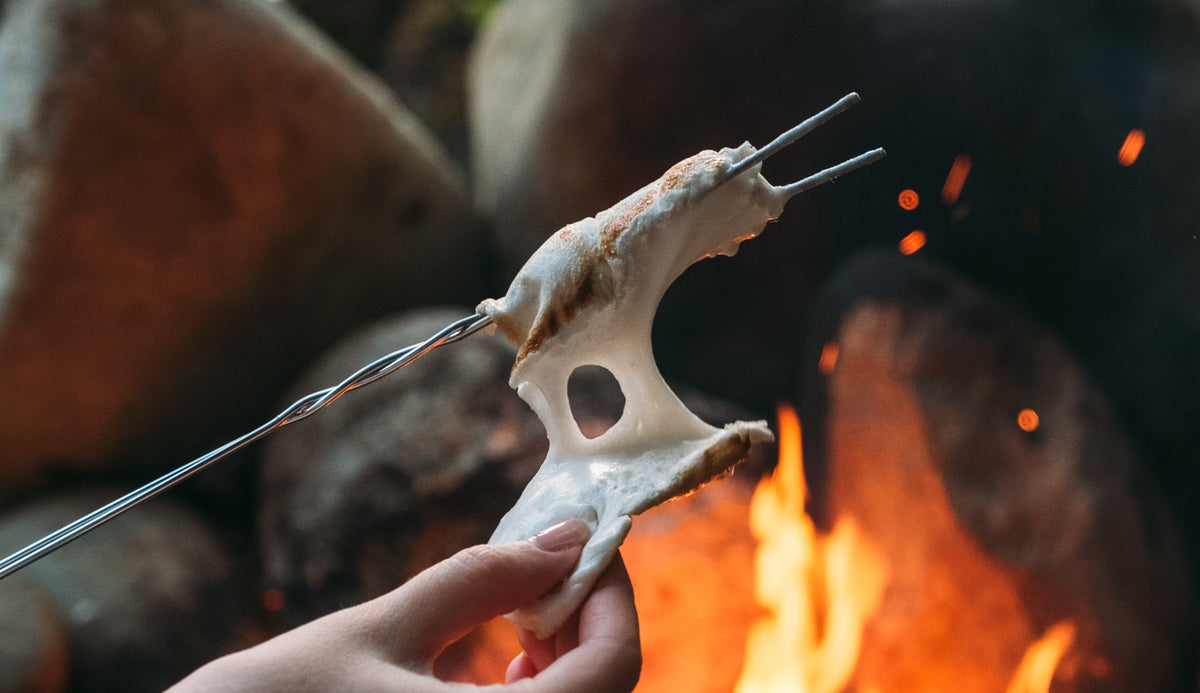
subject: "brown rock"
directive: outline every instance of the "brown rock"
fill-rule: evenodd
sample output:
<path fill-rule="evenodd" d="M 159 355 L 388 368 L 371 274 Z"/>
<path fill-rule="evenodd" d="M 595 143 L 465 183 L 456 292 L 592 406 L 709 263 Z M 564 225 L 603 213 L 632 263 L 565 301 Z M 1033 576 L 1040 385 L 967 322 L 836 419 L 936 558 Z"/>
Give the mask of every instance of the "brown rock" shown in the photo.
<path fill-rule="evenodd" d="M 115 519 L 0 583 L 0 595 L 8 594 L 11 580 L 28 581 L 48 595 L 54 618 L 60 619 L 69 648 L 71 690 L 117 687 L 126 691 L 160 691 L 207 661 L 250 644 L 258 634 L 247 604 L 241 600 L 239 572 L 226 550 L 194 514 L 160 500 L 148 503 Z M 6 555 L 113 499 L 119 493 L 93 491 L 64 494 L 33 502 L 6 513 L 0 523 L 0 552 Z"/>
<path fill-rule="evenodd" d="M 824 466 L 826 519 L 850 514 L 888 557 L 889 583 L 881 605 L 869 623 L 858 670 L 858 683 L 888 690 L 1004 690 L 1027 647 L 1057 624 L 1070 623 L 1076 634 L 1057 675 L 1078 691 L 1174 690 L 1195 608 L 1186 555 L 1156 487 L 1117 419 L 1106 396 L 1061 343 L 1034 322 L 940 268 L 897 257 L 871 257 L 848 267 L 832 291 L 821 339 L 837 346 L 836 363 L 820 385 L 805 417 L 821 432 L 809 456 Z"/>
<path fill-rule="evenodd" d="M 302 364 L 353 326 L 402 306 L 438 299 L 477 300 L 478 246 L 459 175 L 426 131 L 385 92 L 284 7 L 252 0 L 105 0 L 88 4 L 56 0 L 7 2 L 0 31 L 0 181 L 0 437 L 0 486 L 10 492 L 47 466 L 81 469 L 189 459 L 257 423 Z"/>
<path fill-rule="evenodd" d="M 16 693 L 52 693 L 65 690 L 69 672 L 68 653 L 65 628 L 60 615 L 54 608 L 48 595 L 34 583 L 11 578 L 0 585 L 0 691 Z"/>

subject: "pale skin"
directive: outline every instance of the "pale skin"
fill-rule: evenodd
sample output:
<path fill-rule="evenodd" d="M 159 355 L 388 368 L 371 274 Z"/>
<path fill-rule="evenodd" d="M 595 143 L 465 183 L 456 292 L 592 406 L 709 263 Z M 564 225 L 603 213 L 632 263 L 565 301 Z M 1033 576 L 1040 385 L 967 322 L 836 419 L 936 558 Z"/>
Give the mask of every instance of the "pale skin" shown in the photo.
<path fill-rule="evenodd" d="M 173 693 L 213 691 L 403 691 L 437 693 L 454 691 L 618 693 L 632 691 L 642 667 L 638 626 L 629 577 L 619 556 L 610 565 L 580 609 L 557 634 L 541 641 L 523 629 L 517 629 L 522 650 L 508 666 L 505 683 L 482 687 L 441 681 L 432 676 L 433 662 L 445 647 L 488 620 L 528 604 L 558 585 L 572 570 L 589 535 L 586 524 L 569 520 L 528 540 L 499 545 L 470 547 L 426 570 L 385 596 L 319 619 L 252 648 L 211 662 L 172 688 Z"/>

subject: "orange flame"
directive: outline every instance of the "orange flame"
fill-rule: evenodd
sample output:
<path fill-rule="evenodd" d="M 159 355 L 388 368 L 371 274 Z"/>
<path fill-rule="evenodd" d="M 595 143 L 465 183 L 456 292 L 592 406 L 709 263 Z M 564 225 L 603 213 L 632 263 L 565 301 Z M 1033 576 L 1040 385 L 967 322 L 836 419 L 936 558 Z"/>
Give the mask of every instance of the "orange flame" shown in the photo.
<path fill-rule="evenodd" d="M 898 203 L 901 208 L 907 211 L 915 210 L 919 206 L 920 200 L 918 193 L 914 190 L 910 189 L 905 189 L 898 195 Z"/>
<path fill-rule="evenodd" d="M 876 685 L 854 679 L 867 623 L 881 602 L 889 574 L 882 552 L 867 539 L 850 516 L 840 517 L 831 533 L 819 533 L 805 510 L 807 494 L 801 457 L 801 430 L 795 410 L 785 404 L 778 407 L 779 463 L 773 475 L 760 481 L 750 504 L 750 526 L 759 543 L 755 564 L 755 598 L 768 612 L 755 623 L 747 637 L 744 665 L 734 693 L 837 693 L 848 689 L 868 693 L 887 693 Z M 1076 628 L 1070 621 L 1060 621 L 1027 649 L 1005 693 L 1049 693 L 1058 665 L 1075 640 Z"/>
<path fill-rule="evenodd" d="M 1135 129 L 1129 132 L 1118 152 L 1118 164 L 1128 167 L 1135 163 L 1139 156 L 1145 143 L 1145 133 L 1139 129 Z"/>
<path fill-rule="evenodd" d="M 1005 693 L 1048 693 L 1054 674 L 1059 662 L 1074 640 L 1076 627 L 1068 621 L 1061 621 L 1052 626 L 1048 631 L 1027 650 Z"/>
<path fill-rule="evenodd" d="M 972 165 L 971 157 L 961 154 L 955 157 L 941 192 L 941 200 L 948 205 L 954 205 L 959 198 Z"/>
<path fill-rule="evenodd" d="M 804 509 L 807 493 L 802 467 L 800 425 L 794 409 L 782 404 L 778 410 L 780 462 L 773 476 L 760 482 L 751 502 L 750 514 L 751 530 L 760 542 L 756 559 L 755 594 L 758 601 L 768 612 L 753 627 L 747 639 L 745 663 L 734 693 L 832 693 L 843 690 L 854 675 L 864 624 L 882 596 L 886 570 L 878 552 L 868 545 L 851 518 L 841 518 L 830 535 L 820 535 Z"/>

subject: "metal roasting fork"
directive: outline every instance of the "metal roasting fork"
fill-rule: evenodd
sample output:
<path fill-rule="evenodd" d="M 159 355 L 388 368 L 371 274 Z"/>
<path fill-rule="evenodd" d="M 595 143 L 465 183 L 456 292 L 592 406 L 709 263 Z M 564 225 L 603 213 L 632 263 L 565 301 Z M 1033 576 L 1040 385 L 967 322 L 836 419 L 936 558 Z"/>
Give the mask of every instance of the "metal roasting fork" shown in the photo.
<path fill-rule="evenodd" d="M 437 347 L 464 339 L 492 324 L 491 317 L 476 314 L 457 320 L 424 341 L 395 351 L 372 362 L 334 386 L 305 396 L 261 426 L 81 517 L 22 549 L 0 560 L 0 579 L 6 577 L 139 504 L 165 491 L 230 454 L 247 446 L 283 426 L 306 418 L 327 406 L 346 393 L 374 382 L 408 365 Z M 743 160 L 732 165 L 721 182 L 732 179 L 781 150 L 858 102 L 860 98 L 857 93 L 851 93 L 781 135 Z M 874 149 L 782 188 L 790 197 L 885 157 L 884 149 Z"/>

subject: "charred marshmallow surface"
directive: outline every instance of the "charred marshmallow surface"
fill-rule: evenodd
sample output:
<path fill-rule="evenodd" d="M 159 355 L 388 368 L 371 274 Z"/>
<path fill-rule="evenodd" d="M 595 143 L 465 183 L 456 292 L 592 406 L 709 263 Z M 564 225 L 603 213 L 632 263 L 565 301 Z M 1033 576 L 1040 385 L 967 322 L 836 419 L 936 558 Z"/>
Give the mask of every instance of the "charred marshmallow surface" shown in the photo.
<path fill-rule="evenodd" d="M 562 588 L 509 617 L 541 638 L 552 635 L 580 605 L 630 530 L 632 516 L 726 473 L 745 457 L 750 444 L 774 439 L 765 421 L 731 423 L 720 429 L 706 424 L 688 410 L 665 383 L 653 359 L 650 336 L 653 317 L 667 286 L 691 264 L 706 257 L 735 254 L 740 242 L 758 235 L 766 223 L 780 214 L 789 194 L 764 180 L 757 165 L 730 180 L 724 180 L 728 167 L 756 151 L 747 143 L 734 150 L 704 151 L 672 167 L 663 176 L 606 211 L 561 229 L 531 256 L 502 299 L 488 299 L 479 306 L 520 349 L 509 382 L 540 418 L 550 439 L 547 458 L 518 501 L 496 528 L 490 543 L 516 542 L 569 517 L 585 520 L 593 530 L 579 563 Z M 612 428 L 592 440 L 583 436 L 572 416 L 567 394 L 567 380 L 576 367 L 594 364 L 608 369 L 620 384 L 626 403 L 622 416 Z"/>

